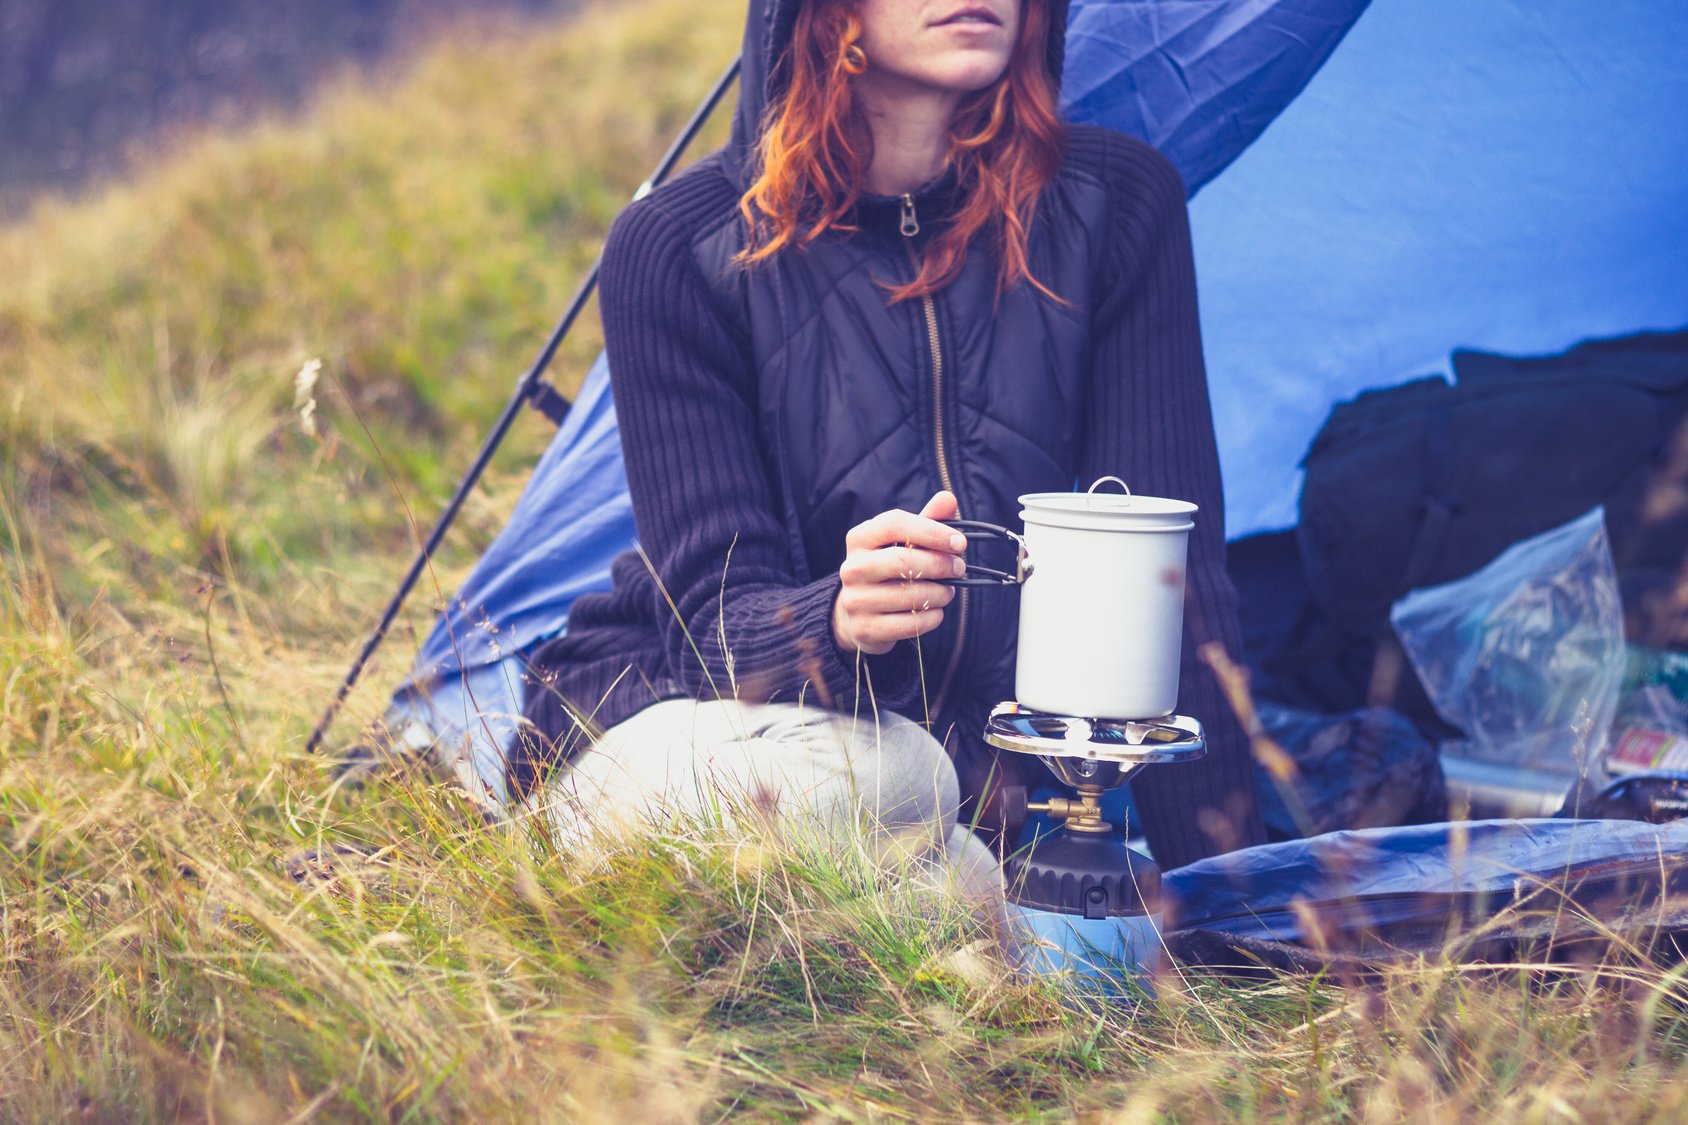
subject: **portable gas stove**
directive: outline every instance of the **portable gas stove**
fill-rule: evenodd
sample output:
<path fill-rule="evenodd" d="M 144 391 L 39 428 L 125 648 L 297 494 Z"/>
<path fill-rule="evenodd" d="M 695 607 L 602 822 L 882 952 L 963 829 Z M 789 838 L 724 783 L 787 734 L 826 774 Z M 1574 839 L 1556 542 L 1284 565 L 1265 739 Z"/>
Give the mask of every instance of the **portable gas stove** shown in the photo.
<path fill-rule="evenodd" d="M 1206 755 L 1203 727 L 1195 718 L 1177 715 L 1139 721 L 1051 715 L 1008 702 L 995 707 L 985 727 L 984 740 L 999 749 L 1037 756 L 1075 796 L 1032 803 L 1023 787 L 1009 787 L 1002 796 L 1005 819 L 1018 821 L 1025 812 L 1042 812 L 1063 822 L 1061 829 L 1037 839 L 1007 860 L 1004 869 L 1010 914 L 1029 939 L 1022 953 L 1029 967 L 1043 971 L 1074 969 L 1092 976 L 1135 975 L 1152 964 L 1159 949 L 1160 872 L 1153 860 L 1127 846 L 1125 828 L 1104 820 L 1100 798 L 1148 765 L 1193 761 Z"/>

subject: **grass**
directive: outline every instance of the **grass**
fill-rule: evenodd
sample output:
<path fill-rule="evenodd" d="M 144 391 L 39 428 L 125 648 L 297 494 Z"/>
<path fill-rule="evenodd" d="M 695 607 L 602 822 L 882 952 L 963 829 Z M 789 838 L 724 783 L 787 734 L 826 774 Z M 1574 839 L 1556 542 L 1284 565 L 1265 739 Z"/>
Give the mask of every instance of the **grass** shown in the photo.
<path fill-rule="evenodd" d="M 897 888 L 855 856 L 793 841 L 744 842 L 707 829 L 622 842 L 588 863 L 509 827 L 487 827 L 453 785 L 408 772 L 347 793 L 301 745 L 413 543 L 414 519 L 431 517 L 599 244 L 610 219 L 736 46 L 736 6 L 637 0 L 560 28 L 470 28 L 396 76 L 340 82 L 299 118 L 181 142 L 122 185 L 87 201 L 45 204 L 0 237 L 0 1112 L 5 1120 L 712 1120 L 721 1118 L 1249 1120 L 1678 1119 L 1686 1111 L 1682 980 L 1634 958 L 1560 974 L 1470 971 L 1446 959 L 1401 969 L 1366 987 L 1287 977 L 1248 985 L 1173 978 L 1136 1011 L 1090 1001 L 1011 973 L 984 928 L 959 905 Z M 546 428 L 522 427 L 340 729 L 374 715 L 438 600 L 500 525 Z M 295 373 L 321 358 L 317 434 L 307 434 L 294 407 Z M 296 883 L 285 864 L 302 847 L 338 855 L 331 875 Z M 564 382 L 581 373 L 598 344 L 588 323 L 560 359 Z"/>

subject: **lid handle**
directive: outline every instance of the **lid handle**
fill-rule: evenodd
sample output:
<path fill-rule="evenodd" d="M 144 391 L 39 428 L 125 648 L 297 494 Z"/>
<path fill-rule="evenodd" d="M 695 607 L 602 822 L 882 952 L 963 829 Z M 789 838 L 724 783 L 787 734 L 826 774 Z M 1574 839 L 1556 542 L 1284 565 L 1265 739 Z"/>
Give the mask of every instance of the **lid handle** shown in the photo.
<path fill-rule="evenodd" d="M 1109 482 L 1119 485 L 1128 500 L 1132 498 L 1132 493 L 1128 485 L 1120 478 L 1116 476 L 1104 476 L 1095 480 L 1086 492 L 1087 497 L 1093 498 L 1097 495 L 1096 490 L 1102 485 Z M 1090 502 L 1093 507 L 1093 499 Z"/>

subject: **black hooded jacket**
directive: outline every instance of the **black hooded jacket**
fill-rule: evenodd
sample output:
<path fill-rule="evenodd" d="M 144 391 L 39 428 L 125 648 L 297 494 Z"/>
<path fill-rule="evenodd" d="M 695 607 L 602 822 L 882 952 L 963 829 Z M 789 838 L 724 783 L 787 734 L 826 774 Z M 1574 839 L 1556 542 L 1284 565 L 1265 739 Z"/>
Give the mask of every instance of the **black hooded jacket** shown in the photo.
<path fill-rule="evenodd" d="M 1122 477 L 1138 492 L 1187 498 L 1201 506 L 1190 554 L 1181 709 L 1209 726 L 1210 756 L 1201 764 L 1148 772 L 1134 783 L 1151 845 L 1165 867 L 1261 839 L 1245 738 L 1198 648 L 1212 640 L 1238 651 L 1234 592 L 1224 572 L 1220 480 L 1202 361 L 1183 187 L 1174 169 L 1148 146 L 1102 129 L 1072 127 L 1062 170 L 1041 196 L 1029 243 L 1031 271 L 1065 300 L 1060 303 L 1023 284 L 996 298 L 996 258 L 977 244 L 955 281 L 930 299 L 888 304 L 885 285 L 912 280 L 921 252 L 956 206 L 954 183 L 943 178 L 905 198 L 863 198 L 851 226 L 749 269 L 733 264 L 746 235 L 738 211 L 764 109 L 783 87 L 782 56 L 800 0 L 751 0 L 738 111 L 730 146 L 624 212 L 605 247 L 601 303 L 627 471 L 642 550 L 617 562 L 614 591 L 576 602 L 567 633 L 538 652 L 526 710 L 536 733 L 518 746 L 512 775 L 519 784 L 573 752 L 585 727 L 608 727 L 661 697 L 803 700 L 848 710 L 878 706 L 927 722 L 954 755 L 965 792 L 978 793 L 996 755 L 977 737 L 990 706 L 1013 696 L 1018 597 L 1010 590 L 973 590 L 951 604 L 939 629 L 877 658 L 843 653 L 832 640 L 831 620 L 848 529 L 890 507 L 916 510 L 942 486 L 954 489 L 964 517 L 1018 527 L 1019 494 L 1083 487 L 1104 474 Z M 1059 75 L 1062 34 L 1052 34 L 1049 63 Z M 996 768 L 1015 775 L 1027 760 L 1010 754 Z M 1052 0 L 1052 28 L 1065 25 L 1065 0 Z"/>

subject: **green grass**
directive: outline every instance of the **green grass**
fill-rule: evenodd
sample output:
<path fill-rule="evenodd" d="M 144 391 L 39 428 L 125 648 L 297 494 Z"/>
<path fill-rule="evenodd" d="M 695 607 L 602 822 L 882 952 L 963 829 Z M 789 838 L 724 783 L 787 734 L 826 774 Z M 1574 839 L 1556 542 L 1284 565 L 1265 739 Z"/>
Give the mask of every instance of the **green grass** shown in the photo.
<path fill-rule="evenodd" d="M 745 844 L 710 829 L 626 841 L 588 863 L 509 827 L 487 827 L 455 787 L 418 773 L 391 775 L 358 794 L 339 789 L 302 742 L 414 543 L 414 521 L 430 519 L 596 250 L 610 219 L 736 47 L 737 6 L 638 0 L 555 29 L 467 32 L 398 76 L 340 83 L 297 120 L 185 141 L 97 199 L 41 206 L 0 241 L 0 1120 L 714 1120 L 719 1118 L 1241 1120 L 1679 1119 L 1685 1111 L 1681 980 L 1632 960 L 1564 974 L 1466 972 L 1456 961 L 1405 969 L 1365 989 L 1288 978 L 1247 986 L 1173 977 L 1138 1011 L 1097 1004 L 1009 971 L 986 928 L 957 904 L 897 887 L 858 856 L 786 840 Z M 345 738 L 374 715 L 439 599 L 498 527 L 547 428 L 522 426 L 339 728 Z M 323 360 L 318 434 L 306 434 L 293 407 L 294 375 L 312 357 Z M 329 878 L 298 884 L 283 869 L 292 853 L 355 846 Z M 559 378 L 572 386 L 599 343 L 588 321 L 559 360 Z"/>

